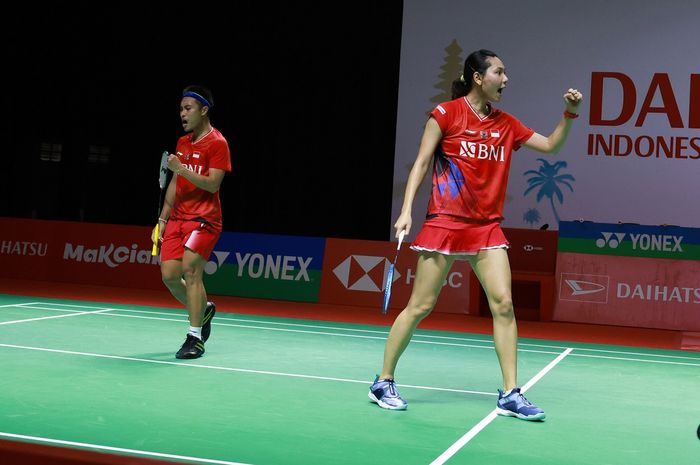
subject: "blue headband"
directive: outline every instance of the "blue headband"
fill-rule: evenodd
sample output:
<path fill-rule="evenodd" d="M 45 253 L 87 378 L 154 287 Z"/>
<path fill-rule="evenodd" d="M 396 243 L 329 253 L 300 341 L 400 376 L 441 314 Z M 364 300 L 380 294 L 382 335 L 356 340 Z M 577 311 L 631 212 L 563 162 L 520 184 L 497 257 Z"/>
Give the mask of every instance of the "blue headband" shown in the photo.
<path fill-rule="evenodd" d="M 204 106 L 211 108 L 212 106 L 204 97 L 197 93 L 190 91 L 183 93 L 183 97 L 189 97 L 193 98 L 198 101 Z"/>

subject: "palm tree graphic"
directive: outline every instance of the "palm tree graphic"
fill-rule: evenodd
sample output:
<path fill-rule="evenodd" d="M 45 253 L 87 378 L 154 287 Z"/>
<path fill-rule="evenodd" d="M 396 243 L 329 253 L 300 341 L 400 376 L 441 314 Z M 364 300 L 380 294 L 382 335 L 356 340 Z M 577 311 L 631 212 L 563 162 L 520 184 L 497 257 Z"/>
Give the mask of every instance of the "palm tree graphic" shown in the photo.
<path fill-rule="evenodd" d="M 531 226 L 540 221 L 541 217 L 539 211 L 535 208 L 530 208 L 524 213 L 523 218 L 523 220 Z"/>
<path fill-rule="evenodd" d="M 537 171 L 533 170 L 529 170 L 524 173 L 524 176 L 533 176 L 526 180 L 529 186 L 523 194 L 525 196 L 534 189 L 538 188 L 536 199 L 538 203 L 544 197 L 549 197 L 550 203 L 555 219 L 559 223 L 560 219 L 554 204 L 555 195 L 561 205 L 563 202 L 563 191 L 559 188 L 559 184 L 563 184 L 573 192 L 574 190 L 569 181 L 573 182 L 575 179 L 571 174 L 562 174 L 558 175 L 559 170 L 567 166 L 566 161 L 557 161 L 553 164 L 542 158 L 536 160 L 542 163 Z"/>

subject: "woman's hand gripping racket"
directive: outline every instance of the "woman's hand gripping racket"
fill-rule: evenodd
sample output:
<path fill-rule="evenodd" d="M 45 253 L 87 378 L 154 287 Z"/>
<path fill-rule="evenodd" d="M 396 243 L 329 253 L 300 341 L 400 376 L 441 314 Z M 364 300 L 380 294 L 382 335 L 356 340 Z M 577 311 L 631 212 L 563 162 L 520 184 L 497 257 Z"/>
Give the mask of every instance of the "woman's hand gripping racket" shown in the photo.
<path fill-rule="evenodd" d="M 168 151 L 164 151 L 161 157 L 159 172 L 159 178 L 158 180 L 160 189 L 157 216 L 160 216 L 161 212 L 164 195 L 163 196 L 166 185 L 166 181 L 168 170 L 168 158 L 169 154 Z M 152 239 L 153 241 L 152 256 L 156 256 L 159 252 L 160 236 L 160 221 L 159 219 L 153 231 L 153 235 Z"/>
<path fill-rule="evenodd" d="M 397 248 L 395 257 L 393 261 L 388 270 L 387 275 L 386 282 L 384 290 L 384 295 L 382 309 L 382 315 L 387 313 L 391 294 L 391 290 L 393 282 L 393 276 L 396 263 L 398 258 L 401 245 L 405 235 L 406 230 L 402 230 L 399 234 Z"/>

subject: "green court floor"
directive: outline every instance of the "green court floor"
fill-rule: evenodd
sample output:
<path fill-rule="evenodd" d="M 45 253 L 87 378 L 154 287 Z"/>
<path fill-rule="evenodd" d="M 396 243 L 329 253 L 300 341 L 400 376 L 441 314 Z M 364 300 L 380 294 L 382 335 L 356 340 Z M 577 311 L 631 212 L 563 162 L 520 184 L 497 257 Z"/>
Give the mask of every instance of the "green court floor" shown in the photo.
<path fill-rule="evenodd" d="M 188 322 L 184 311 L 160 308 L 0 295 L 0 358 L 1 362 L 0 438 L 192 463 L 273 465 L 314 464 L 533 464 L 700 465 L 700 441 L 696 436 L 700 415 L 697 391 L 700 386 L 700 353 L 520 339 L 519 378 L 530 400 L 544 408 L 548 418 L 542 423 L 495 416 L 496 389 L 500 386 L 500 372 L 490 336 L 419 330 L 401 361 L 396 375 L 401 394 L 410 403 L 406 412 L 384 411 L 366 398 L 370 382 L 380 367 L 388 327 L 217 313 L 204 357 L 189 362 L 173 358 L 184 338 Z"/>

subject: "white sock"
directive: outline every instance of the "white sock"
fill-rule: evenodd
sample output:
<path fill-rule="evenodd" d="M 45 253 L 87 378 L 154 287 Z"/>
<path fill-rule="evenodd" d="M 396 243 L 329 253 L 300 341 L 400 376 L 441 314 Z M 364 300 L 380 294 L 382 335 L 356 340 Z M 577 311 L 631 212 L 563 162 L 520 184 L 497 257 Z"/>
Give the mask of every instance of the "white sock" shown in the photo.
<path fill-rule="evenodd" d="M 510 395 L 510 393 L 514 390 L 512 389 L 508 390 L 508 391 L 504 393 L 503 397 L 507 397 L 506 396 Z"/>
<path fill-rule="evenodd" d="M 202 334 L 201 336 L 202 327 L 196 327 L 190 326 L 188 333 L 196 337 L 201 340 L 202 340 Z"/>

